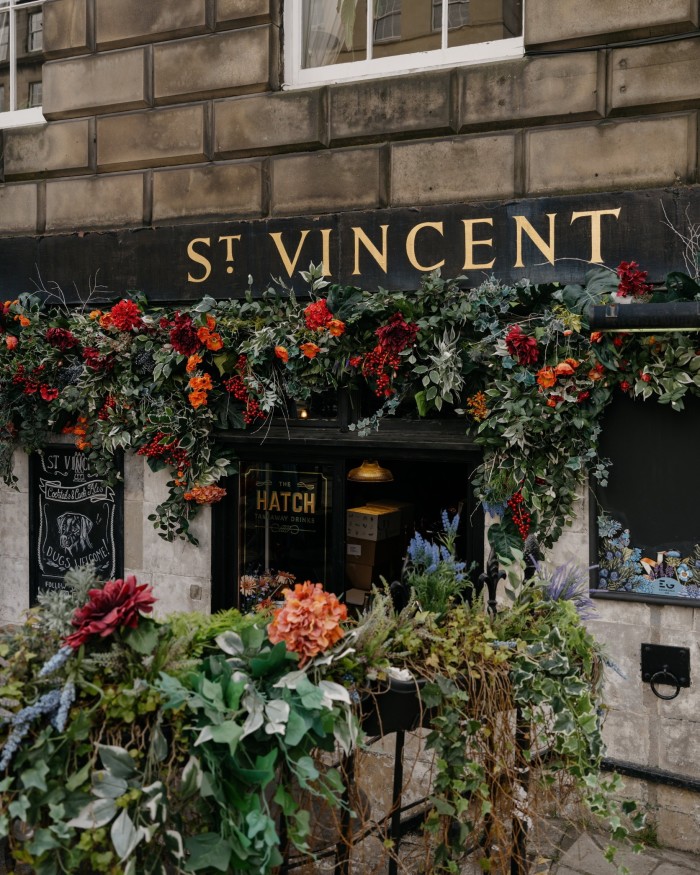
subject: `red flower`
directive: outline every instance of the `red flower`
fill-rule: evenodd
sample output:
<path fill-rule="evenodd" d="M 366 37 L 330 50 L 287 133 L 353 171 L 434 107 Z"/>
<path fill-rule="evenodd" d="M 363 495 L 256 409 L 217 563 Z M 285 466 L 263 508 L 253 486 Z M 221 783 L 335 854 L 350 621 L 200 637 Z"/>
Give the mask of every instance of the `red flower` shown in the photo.
<path fill-rule="evenodd" d="M 626 380 L 624 380 L 620 382 L 620 389 L 625 392 L 629 392 L 631 388 L 631 384 Z"/>
<path fill-rule="evenodd" d="M 74 613 L 72 624 L 77 630 L 65 639 L 65 644 L 77 649 L 93 636 L 107 637 L 121 627 L 137 628 L 139 620 L 139 612 L 150 613 L 155 602 L 150 585 L 137 585 L 135 576 L 131 575 L 124 580 L 120 579 L 106 582 L 103 589 L 93 589 L 88 592 L 89 601 Z"/>
<path fill-rule="evenodd" d="M 590 343 L 598 343 L 602 341 L 603 335 L 602 331 L 595 331 L 590 334 Z"/>
<path fill-rule="evenodd" d="M 126 332 L 142 325 L 141 310 L 133 301 L 124 299 L 111 308 L 110 313 L 111 324 L 113 325 L 120 331 Z"/>
<path fill-rule="evenodd" d="M 379 339 L 382 350 L 391 354 L 397 354 L 414 344 L 418 331 L 418 325 L 414 323 L 407 323 L 399 311 L 391 317 L 386 325 L 377 329 L 375 333 Z"/>
<path fill-rule="evenodd" d="M 613 343 L 616 348 L 620 348 L 623 346 L 624 342 L 624 335 L 616 335 L 614 339 L 613 338 Z"/>
<path fill-rule="evenodd" d="M 114 365 L 113 354 L 100 355 L 98 348 L 88 347 L 84 347 L 82 351 L 86 366 L 96 372 L 104 371 L 105 372 L 110 371 Z"/>
<path fill-rule="evenodd" d="M 362 357 L 359 355 L 349 357 L 348 364 L 351 367 L 358 367 L 362 361 Z"/>
<path fill-rule="evenodd" d="M 586 390 L 580 390 L 577 396 L 577 403 L 582 403 L 587 400 L 590 396 L 590 391 Z"/>
<path fill-rule="evenodd" d="M 647 383 L 651 382 L 653 376 L 649 373 L 640 373 L 640 378 L 643 382 Z"/>
<path fill-rule="evenodd" d="M 190 316 L 177 312 L 173 318 L 174 327 L 170 331 L 169 337 L 171 345 L 176 352 L 182 355 L 188 356 L 192 355 L 199 350 L 201 343 L 194 325 Z"/>
<path fill-rule="evenodd" d="M 519 325 L 513 325 L 509 331 L 505 339 L 507 349 L 510 355 L 516 358 L 521 365 L 525 366 L 537 363 L 539 356 L 539 352 L 536 338 L 524 334 Z"/>
<path fill-rule="evenodd" d="M 304 310 L 305 321 L 306 327 L 312 330 L 319 330 L 325 327 L 332 321 L 333 317 L 327 306 L 326 298 L 309 304 Z"/>
<path fill-rule="evenodd" d="M 59 394 L 59 390 L 56 388 L 52 388 L 45 385 L 40 386 L 40 392 L 42 399 L 48 402 L 55 400 Z"/>
<path fill-rule="evenodd" d="M 621 297 L 625 297 L 629 296 L 638 297 L 649 294 L 653 290 L 652 286 L 646 283 L 648 272 L 639 270 L 639 265 L 634 261 L 630 262 L 621 262 L 617 269 L 617 273 L 619 280 L 617 295 Z"/>
<path fill-rule="evenodd" d="M 70 349 L 78 345 L 78 339 L 68 330 L 56 327 L 47 329 L 45 337 L 48 343 L 53 346 L 63 351 Z"/>

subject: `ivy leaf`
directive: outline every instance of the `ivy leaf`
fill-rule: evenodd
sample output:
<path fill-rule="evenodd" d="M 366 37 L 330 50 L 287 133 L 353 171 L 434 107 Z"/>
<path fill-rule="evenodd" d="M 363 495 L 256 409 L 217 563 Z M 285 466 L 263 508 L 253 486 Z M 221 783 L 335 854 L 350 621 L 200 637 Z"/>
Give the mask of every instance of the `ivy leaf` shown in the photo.
<path fill-rule="evenodd" d="M 60 846 L 60 842 L 56 839 L 49 829 L 41 828 L 36 831 L 32 840 L 27 847 L 27 850 L 33 855 L 38 857 L 47 851 L 52 850 Z"/>
<path fill-rule="evenodd" d="M 82 829 L 96 829 L 107 825 L 114 817 L 118 810 L 113 799 L 96 799 L 87 804 L 77 816 L 69 821 L 67 826 Z"/>
<path fill-rule="evenodd" d="M 39 790 L 46 791 L 47 787 L 45 779 L 50 767 L 44 762 L 39 761 L 36 765 L 21 773 L 20 778 L 22 784 L 26 789 L 35 788 Z"/>
<path fill-rule="evenodd" d="M 142 827 L 136 828 L 126 809 L 122 809 L 121 814 L 114 822 L 110 831 L 110 836 L 115 850 L 121 861 L 123 861 L 130 856 L 139 843 L 145 836 L 145 831 Z"/>
<path fill-rule="evenodd" d="M 126 793 L 128 789 L 127 781 L 122 778 L 115 777 L 108 771 L 95 771 L 92 776 L 92 792 L 95 797 L 109 799 L 116 799 Z"/>
<path fill-rule="evenodd" d="M 117 746 L 98 745 L 98 751 L 102 762 L 105 768 L 110 771 L 112 775 L 118 778 L 131 778 L 135 772 L 134 761 L 125 749 Z"/>
<path fill-rule="evenodd" d="M 510 525 L 506 522 L 492 524 L 488 530 L 488 540 L 499 558 L 509 560 L 513 560 L 513 550 L 518 550 L 522 545 L 522 540 L 515 530 L 514 526 Z"/>
<path fill-rule="evenodd" d="M 231 846 L 217 833 L 208 833 L 187 838 L 185 843 L 189 856 L 183 864 L 187 871 L 194 872 L 209 868 L 224 872 L 228 872 L 231 855 Z"/>

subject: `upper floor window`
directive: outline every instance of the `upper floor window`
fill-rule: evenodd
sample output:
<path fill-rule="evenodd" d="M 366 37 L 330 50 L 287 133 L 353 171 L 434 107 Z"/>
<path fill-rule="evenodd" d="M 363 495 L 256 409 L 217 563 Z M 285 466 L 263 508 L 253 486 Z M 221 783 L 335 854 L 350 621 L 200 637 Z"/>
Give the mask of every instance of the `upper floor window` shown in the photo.
<path fill-rule="evenodd" d="M 336 0 L 287 0 L 285 7 L 285 85 L 295 87 L 387 75 L 415 70 L 482 62 L 521 56 L 523 51 L 522 26 L 522 0 Z"/>
<path fill-rule="evenodd" d="M 43 122 L 41 110 L 41 84 L 43 57 L 43 0 L 0 0 L 0 88 L 4 97 L 0 111 L 0 129 Z"/>

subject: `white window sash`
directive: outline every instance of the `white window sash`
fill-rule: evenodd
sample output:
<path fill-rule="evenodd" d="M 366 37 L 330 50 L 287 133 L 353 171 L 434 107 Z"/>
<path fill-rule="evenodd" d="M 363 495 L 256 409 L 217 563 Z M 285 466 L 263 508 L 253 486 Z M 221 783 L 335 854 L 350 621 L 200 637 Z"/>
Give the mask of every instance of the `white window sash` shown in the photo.
<path fill-rule="evenodd" d="M 442 24 L 441 49 L 421 52 L 414 52 L 381 58 L 372 58 L 372 39 L 367 39 L 367 59 L 304 69 L 301 65 L 302 57 L 302 17 L 301 0 L 287 0 L 284 5 L 285 54 L 284 89 L 290 89 L 406 74 L 428 69 L 437 69 L 519 58 L 524 55 L 524 40 L 522 36 L 460 46 L 447 47 L 448 31 L 447 25 L 448 5 L 445 1 L 442 5 Z M 367 1 L 367 33 L 373 33 L 372 1 Z"/>
<path fill-rule="evenodd" d="M 27 11 L 28 19 L 27 48 L 28 54 L 32 33 L 29 27 L 31 12 L 41 12 L 45 0 L 32 0 L 32 2 L 20 3 L 16 0 L 0 0 L 0 14 L 6 14 L 8 19 L 8 28 L 9 96 L 9 111 L 0 113 L 0 129 L 38 124 L 45 122 L 40 106 L 23 109 L 16 109 L 18 102 L 17 59 L 17 25 L 16 16 L 19 11 Z"/>

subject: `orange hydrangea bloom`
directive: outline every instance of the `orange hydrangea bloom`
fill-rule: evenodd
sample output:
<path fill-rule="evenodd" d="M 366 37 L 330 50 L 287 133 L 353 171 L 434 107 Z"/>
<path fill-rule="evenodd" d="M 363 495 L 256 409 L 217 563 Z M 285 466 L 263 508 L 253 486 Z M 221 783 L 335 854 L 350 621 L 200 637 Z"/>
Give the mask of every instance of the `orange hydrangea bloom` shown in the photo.
<path fill-rule="evenodd" d="M 213 388 L 211 377 L 208 373 L 198 377 L 191 377 L 188 384 L 192 389 L 200 391 L 207 391 Z"/>
<path fill-rule="evenodd" d="M 314 359 L 320 351 L 320 347 L 312 342 L 306 342 L 300 346 L 300 350 L 304 356 L 310 359 Z"/>
<path fill-rule="evenodd" d="M 206 391 L 195 390 L 188 394 L 189 400 L 192 407 L 196 409 L 201 406 L 206 406 L 208 398 Z"/>
<path fill-rule="evenodd" d="M 347 607 L 339 602 L 335 595 L 324 592 L 322 584 L 306 581 L 302 584 L 296 584 L 293 590 L 288 588 L 283 590 L 285 601 L 283 607 L 275 611 L 272 621 L 268 628 L 268 638 L 274 644 L 283 641 L 288 649 L 299 654 L 301 668 L 316 655 L 325 651 L 341 639 L 344 633 L 339 623 L 347 618 Z"/>
<path fill-rule="evenodd" d="M 187 361 L 186 368 L 186 372 L 190 373 L 194 372 L 202 361 L 202 356 L 196 353 L 189 356 Z"/>
<path fill-rule="evenodd" d="M 184 494 L 185 501 L 194 501 L 200 505 L 210 505 L 219 501 L 227 494 L 224 488 L 213 485 L 206 486 L 196 486 Z"/>
<path fill-rule="evenodd" d="M 549 388 L 555 385 L 556 381 L 556 376 L 554 370 L 550 367 L 544 367 L 537 373 L 537 383 L 543 388 Z"/>

